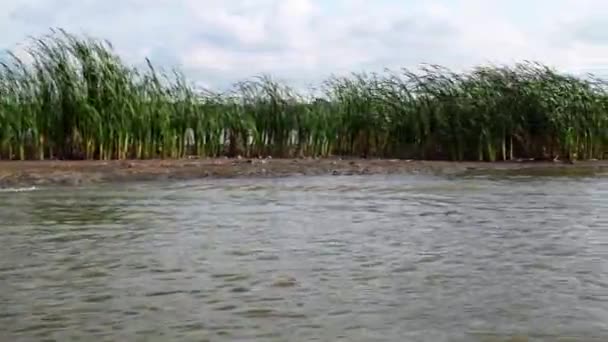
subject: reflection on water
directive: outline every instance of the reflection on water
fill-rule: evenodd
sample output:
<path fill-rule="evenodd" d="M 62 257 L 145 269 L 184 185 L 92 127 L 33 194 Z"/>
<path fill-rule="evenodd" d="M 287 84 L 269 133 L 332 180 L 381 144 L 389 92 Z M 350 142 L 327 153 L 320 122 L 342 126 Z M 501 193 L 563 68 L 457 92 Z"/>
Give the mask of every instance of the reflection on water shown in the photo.
<path fill-rule="evenodd" d="M 62 341 L 71 339 L 217 341 L 312 341 L 608 341 L 608 178 L 496 177 L 440 178 L 416 176 L 366 177 L 300 177 L 276 179 L 212 180 L 178 183 L 152 183 L 74 188 L 43 188 L 30 191 L 0 193 L 0 341 L 52 339 Z"/>

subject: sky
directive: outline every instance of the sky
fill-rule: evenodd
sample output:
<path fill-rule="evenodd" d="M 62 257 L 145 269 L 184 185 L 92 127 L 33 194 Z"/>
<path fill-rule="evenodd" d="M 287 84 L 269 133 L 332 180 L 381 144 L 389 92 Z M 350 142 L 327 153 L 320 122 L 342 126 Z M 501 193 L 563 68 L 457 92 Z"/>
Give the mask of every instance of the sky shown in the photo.
<path fill-rule="evenodd" d="M 108 39 L 126 63 L 140 66 L 148 56 L 155 65 L 166 68 L 178 67 L 193 81 L 205 87 L 226 87 L 236 81 L 262 74 L 268 74 L 294 85 L 315 84 L 332 74 L 402 68 L 414 69 L 424 63 L 438 64 L 458 70 L 481 64 L 510 64 L 525 60 L 538 61 L 567 72 L 582 73 L 590 72 L 608 78 L 608 15 L 608 1 L 600 0 L 298 0 L 3 0 L 3 10 L 0 15 L 0 50 L 18 50 L 28 37 L 49 33 L 51 28 L 63 28 L 73 33 Z"/>

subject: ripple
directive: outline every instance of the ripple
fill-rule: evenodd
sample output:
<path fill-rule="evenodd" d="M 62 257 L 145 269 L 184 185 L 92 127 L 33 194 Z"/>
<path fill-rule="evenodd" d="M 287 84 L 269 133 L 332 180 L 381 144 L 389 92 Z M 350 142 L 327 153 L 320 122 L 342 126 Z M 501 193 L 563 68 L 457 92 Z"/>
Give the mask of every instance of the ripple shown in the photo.
<path fill-rule="evenodd" d="M 278 313 L 272 309 L 260 308 L 256 308 L 258 309 L 250 309 L 242 311 L 236 312 L 237 315 L 242 316 L 249 318 L 266 318 L 275 317 Z"/>
<path fill-rule="evenodd" d="M 533 270 L 553 271 L 557 271 L 559 269 L 549 264 L 543 263 L 525 263 L 521 265 L 524 269 Z"/>
<path fill-rule="evenodd" d="M 257 253 L 257 251 L 247 250 L 234 250 L 226 252 L 226 254 L 234 256 L 248 256 L 253 255 Z"/>
<path fill-rule="evenodd" d="M 161 268 L 153 268 L 149 270 L 152 273 L 166 274 L 175 273 L 182 273 L 184 270 L 180 268 L 169 268 L 165 269 Z"/>
<path fill-rule="evenodd" d="M 579 299 L 587 301 L 596 302 L 604 302 L 608 303 L 608 295 L 606 294 L 584 294 L 579 296 Z"/>
<path fill-rule="evenodd" d="M 278 302 L 286 300 L 282 297 L 262 297 L 258 299 L 260 300 L 258 301 L 263 302 Z"/>
<path fill-rule="evenodd" d="M 0 322 L 6 340 L 76 339 L 131 340 L 327 340 L 401 340 L 466 341 L 462 333 L 473 327 L 488 331 L 520 333 L 535 338 L 525 327 L 581 332 L 599 336 L 608 336 L 608 279 L 606 275 L 608 236 L 604 223 L 608 221 L 608 179 L 530 179 L 397 176 L 385 177 L 300 177 L 281 179 L 250 179 L 150 182 L 138 185 L 111 185 L 55 191 L 39 191 L 11 196 L 0 207 L 0 239 L 5 248 L 0 249 L 0 279 L 2 284 Z M 541 342 L 554 340 L 539 336 Z"/>
<path fill-rule="evenodd" d="M 27 325 L 25 327 L 14 330 L 15 333 L 27 333 L 32 332 L 36 333 L 41 332 L 45 334 L 49 331 L 53 331 L 60 330 L 66 327 L 65 323 L 59 322 L 48 322 L 44 323 L 39 323 L 35 324 Z"/>
<path fill-rule="evenodd" d="M 283 318 L 298 319 L 302 319 L 307 317 L 304 313 L 291 312 L 279 311 L 271 309 L 258 308 L 256 309 L 250 309 L 242 311 L 236 312 L 235 314 L 243 317 L 255 319 L 253 318 Z"/>
<path fill-rule="evenodd" d="M 444 257 L 441 255 L 427 255 L 429 256 L 424 256 L 418 259 L 420 260 L 416 261 L 419 263 L 433 263 L 442 260 Z"/>
<path fill-rule="evenodd" d="M 405 273 L 414 272 L 418 270 L 418 267 L 414 265 L 407 265 L 405 266 L 399 267 L 392 269 L 392 271 L 390 272 L 397 273 Z"/>
<path fill-rule="evenodd" d="M 231 289 L 230 292 L 235 293 L 245 293 L 250 291 L 250 289 L 246 287 L 235 287 Z"/>
<path fill-rule="evenodd" d="M 287 276 L 283 276 L 274 280 L 272 284 L 273 287 L 284 287 L 282 288 L 289 287 L 293 287 L 297 285 L 297 282 L 295 278 Z"/>
<path fill-rule="evenodd" d="M 216 274 L 212 274 L 211 277 L 221 279 L 226 282 L 235 282 L 242 281 L 246 280 L 250 278 L 250 276 L 246 274 L 227 274 L 220 273 Z"/>
<path fill-rule="evenodd" d="M 206 327 L 204 326 L 206 325 L 200 322 L 188 322 L 190 323 L 177 324 L 172 326 L 172 328 L 182 331 L 190 332 L 197 331 L 204 331 Z"/>
<path fill-rule="evenodd" d="M 374 268 L 378 266 L 380 266 L 384 264 L 384 262 L 380 261 L 376 261 L 374 262 L 370 262 L 361 264 L 361 267 L 366 268 Z"/>
<path fill-rule="evenodd" d="M 230 304 L 226 304 L 228 305 L 224 305 L 214 308 L 214 310 L 219 311 L 232 311 L 238 309 L 238 306 L 236 305 Z"/>
<path fill-rule="evenodd" d="M 264 261 L 273 261 L 280 260 L 279 256 L 275 255 L 263 255 L 256 257 L 257 260 Z"/>
<path fill-rule="evenodd" d="M 147 293 L 144 295 L 147 297 L 154 297 L 167 296 L 184 293 L 184 291 L 180 290 L 172 290 L 168 291 L 159 291 Z"/>
<path fill-rule="evenodd" d="M 100 295 L 88 297 L 84 298 L 84 302 L 91 303 L 100 303 L 108 301 L 114 298 L 114 296 L 109 294 L 105 295 Z"/>

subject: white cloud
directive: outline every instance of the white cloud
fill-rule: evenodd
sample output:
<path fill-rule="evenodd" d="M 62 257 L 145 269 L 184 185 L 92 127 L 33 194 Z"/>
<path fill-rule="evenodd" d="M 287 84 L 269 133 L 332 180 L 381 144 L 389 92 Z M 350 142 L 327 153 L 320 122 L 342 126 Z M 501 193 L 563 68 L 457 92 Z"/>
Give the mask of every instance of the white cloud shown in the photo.
<path fill-rule="evenodd" d="M 432 0 L 421 2 L 410 0 L 332 0 L 173 0 L 81 0 L 7 0 L 0 15 L 0 30 L 5 33 L 0 39 L 0 46 L 12 47 L 28 35 L 46 33 L 49 27 L 62 27 L 77 33 L 85 33 L 112 41 L 121 55 L 130 63 L 140 63 L 147 54 L 157 63 L 169 67 L 178 63 L 195 81 L 213 85 L 227 85 L 233 81 L 261 73 L 268 73 L 296 82 L 314 82 L 332 73 L 417 66 L 421 63 L 436 63 L 455 68 L 467 67 L 481 63 L 511 63 L 526 59 L 540 61 L 572 72 L 608 71 L 608 37 L 604 18 L 608 17 L 608 4 L 601 0 L 515 0 L 508 2 L 477 0 Z"/>

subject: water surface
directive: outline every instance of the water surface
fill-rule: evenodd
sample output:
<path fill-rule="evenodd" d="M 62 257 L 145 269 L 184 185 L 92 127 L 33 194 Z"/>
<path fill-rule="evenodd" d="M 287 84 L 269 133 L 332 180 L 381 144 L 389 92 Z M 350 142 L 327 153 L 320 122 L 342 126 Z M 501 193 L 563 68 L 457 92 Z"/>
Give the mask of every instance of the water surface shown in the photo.
<path fill-rule="evenodd" d="M 74 340 L 221 341 L 505 341 L 514 334 L 535 341 L 608 341 L 608 177 L 489 177 L 445 178 L 425 176 L 310 177 L 135 183 L 82 187 L 34 188 L 0 194 L 0 341 Z"/>

